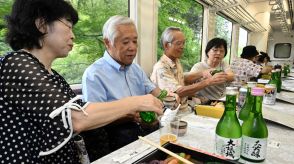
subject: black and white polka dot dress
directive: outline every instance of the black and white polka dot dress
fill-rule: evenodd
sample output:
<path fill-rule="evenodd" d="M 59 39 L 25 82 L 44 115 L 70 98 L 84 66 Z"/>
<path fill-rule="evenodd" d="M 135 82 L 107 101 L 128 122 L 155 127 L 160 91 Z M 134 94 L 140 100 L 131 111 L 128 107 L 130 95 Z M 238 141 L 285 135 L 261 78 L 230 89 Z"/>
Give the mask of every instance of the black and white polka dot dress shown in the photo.
<path fill-rule="evenodd" d="M 53 149 L 69 136 L 70 129 L 63 126 L 61 115 L 56 116 L 53 120 L 48 116 L 53 110 L 63 105 L 71 99 L 76 96 L 62 77 L 58 73 L 53 70 L 54 74 L 50 74 L 40 62 L 32 55 L 26 52 L 20 51 L 8 53 L 0 65 L 0 150 L 0 163 L 29 163 L 27 164 L 36 163 L 79 163 L 78 152 L 72 139 L 56 152 L 45 156 L 39 156 L 40 151 L 47 151 Z"/>

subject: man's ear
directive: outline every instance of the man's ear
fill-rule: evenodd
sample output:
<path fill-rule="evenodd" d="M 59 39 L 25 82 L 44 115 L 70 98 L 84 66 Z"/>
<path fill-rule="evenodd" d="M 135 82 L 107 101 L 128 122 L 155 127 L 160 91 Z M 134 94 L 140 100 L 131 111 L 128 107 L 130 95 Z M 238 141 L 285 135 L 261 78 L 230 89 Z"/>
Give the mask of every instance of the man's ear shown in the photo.
<path fill-rule="evenodd" d="M 164 49 L 166 49 L 171 46 L 171 43 L 165 43 L 164 45 Z"/>
<path fill-rule="evenodd" d="M 105 47 L 107 48 L 105 49 L 109 49 L 111 45 L 111 42 L 107 39 L 103 39 Z"/>
<path fill-rule="evenodd" d="M 38 18 L 35 20 L 35 24 L 38 30 L 42 33 L 46 33 L 47 31 L 47 27 L 45 22 L 43 18 Z"/>

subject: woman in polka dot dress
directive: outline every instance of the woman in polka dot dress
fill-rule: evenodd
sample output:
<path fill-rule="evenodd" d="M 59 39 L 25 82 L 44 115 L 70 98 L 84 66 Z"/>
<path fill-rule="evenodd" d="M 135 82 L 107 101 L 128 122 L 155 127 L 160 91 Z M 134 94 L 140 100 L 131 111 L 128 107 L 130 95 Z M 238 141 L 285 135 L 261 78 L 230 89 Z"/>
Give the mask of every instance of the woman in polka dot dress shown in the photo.
<path fill-rule="evenodd" d="M 11 13 L 7 18 L 8 31 L 6 40 L 14 51 L 7 54 L 0 63 L 0 150 L 0 163 L 80 163 L 78 156 L 77 149 L 73 141 L 72 136 L 82 131 L 97 128 L 107 124 L 127 114 L 136 114 L 136 112 L 149 110 L 162 114 L 162 103 L 151 95 L 131 97 L 108 103 L 82 103 L 62 77 L 55 71 L 51 67 L 52 62 L 57 58 L 66 57 L 73 46 L 74 35 L 72 31 L 72 26 L 78 22 L 78 14 L 69 3 L 63 0 L 15 0 Z"/>

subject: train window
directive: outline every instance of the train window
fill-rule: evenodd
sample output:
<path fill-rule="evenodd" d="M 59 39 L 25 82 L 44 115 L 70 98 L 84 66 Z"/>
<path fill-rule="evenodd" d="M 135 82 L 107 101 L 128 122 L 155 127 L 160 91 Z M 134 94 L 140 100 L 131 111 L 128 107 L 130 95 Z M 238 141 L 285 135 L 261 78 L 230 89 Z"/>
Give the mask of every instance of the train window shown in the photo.
<path fill-rule="evenodd" d="M 275 43 L 274 53 L 274 57 L 277 58 L 290 58 L 291 52 L 291 44 L 289 43 L 277 43 L 276 45 Z"/>
<path fill-rule="evenodd" d="M 244 46 L 245 47 L 247 44 L 247 40 L 248 32 L 244 29 L 240 27 L 239 30 L 239 34 L 238 49 L 238 56 L 239 58 L 242 52 Z"/>
<path fill-rule="evenodd" d="M 165 28 L 169 26 L 173 26 L 180 27 L 184 33 L 186 38 L 184 53 L 181 58 L 181 62 L 183 66 L 184 71 L 189 71 L 194 64 L 200 61 L 201 55 L 201 50 L 203 19 L 203 6 L 200 4 L 192 0 L 181 1 L 175 0 L 160 0 L 159 10 L 158 15 L 158 45 L 157 54 L 158 60 L 162 56 L 163 52 L 162 47 L 160 43 L 160 37 Z"/>
<path fill-rule="evenodd" d="M 229 63 L 230 59 L 231 42 L 232 32 L 232 22 L 228 20 L 221 16 L 217 15 L 216 14 L 215 29 L 215 36 L 218 37 L 225 39 L 227 41 L 228 47 L 227 54 L 224 60 Z"/>
<path fill-rule="evenodd" d="M 117 15 L 123 15 L 128 16 L 129 12 L 129 1 L 125 0 L 108 1 L 102 0 L 83 0 L 83 4 L 78 0 L 69 0 L 79 13 L 80 21 L 74 26 L 75 41 L 73 49 L 67 58 L 58 59 L 53 63 L 52 68 L 56 70 L 64 77 L 69 84 L 74 84 L 81 83 L 83 73 L 86 68 L 96 60 L 102 56 L 105 48 L 104 47 L 102 37 L 102 27 L 104 23 L 110 16 Z M 6 29 L 5 29 L 3 20 L 1 19 L 0 24 L 0 51 L 2 55 L 9 50 L 9 46 L 4 43 L 4 37 Z M 5 2 L 1 0 L 1 7 L 0 14 L 1 18 L 5 15 L 10 11 L 13 0 L 6 0 Z"/>
<path fill-rule="evenodd" d="M 5 23 L 4 19 L 3 19 L 5 15 L 10 12 L 13 1 L 14 0 L 6 0 L 4 1 L 0 1 L 0 56 L 6 55 L 5 54 L 6 52 L 11 51 L 11 49 L 5 42 L 5 34 L 7 30 L 5 27 Z"/>

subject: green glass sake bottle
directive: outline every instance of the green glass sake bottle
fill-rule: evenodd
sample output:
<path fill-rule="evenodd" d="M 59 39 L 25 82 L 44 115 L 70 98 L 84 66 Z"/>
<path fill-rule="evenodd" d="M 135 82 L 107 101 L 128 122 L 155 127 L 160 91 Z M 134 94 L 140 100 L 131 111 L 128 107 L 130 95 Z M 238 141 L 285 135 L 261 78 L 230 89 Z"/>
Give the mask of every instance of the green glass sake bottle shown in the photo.
<path fill-rule="evenodd" d="M 288 64 L 284 64 L 283 71 L 284 77 L 290 76 L 289 75 L 289 74 L 291 70 L 290 69 L 290 65 Z"/>
<path fill-rule="evenodd" d="M 251 94 L 251 88 L 255 87 L 257 84 L 257 82 L 247 82 L 247 91 L 246 98 L 245 102 L 240 111 L 239 114 L 240 123 L 242 124 L 243 121 L 248 117 L 252 107 L 253 103 L 253 98 Z"/>
<path fill-rule="evenodd" d="M 278 86 L 278 82 L 279 84 L 278 79 L 278 73 L 280 73 L 275 70 L 272 70 L 271 73 L 271 78 L 269 82 L 267 83 L 270 84 L 276 84 L 274 85 Z"/>
<path fill-rule="evenodd" d="M 238 92 L 236 87 L 226 87 L 226 97 L 225 110 L 222 116 L 217 124 L 216 131 L 215 146 L 215 150 L 216 154 L 221 155 L 229 159 L 233 160 L 237 160 L 240 158 L 241 144 L 242 131 L 236 113 L 236 98 L 237 92 Z"/>
<path fill-rule="evenodd" d="M 263 118 L 262 113 L 262 106 L 264 91 L 264 90 L 265 89 L 256 87 L 252 89 L 252 94 L 254 98 L 254 102 L 252 110 L 251 110 L 248 118 L 243 122 L 242 129 L 242 142 L 241 157 L 248 160 L 256 162 L 260 162 L 264 160 L 265 159 L 267 146 L 268 130 L 265 121 Z"/>
<path fill-rule="evenodd" d="M 281 69 L 276 69 L 276 75 L 277 83 L 276 88 L 277 86 L 277 92 L 280 93 L 281 91 L 282 82 L 281 75 Z"/>
<path fill-rule="evenodd" d="M 142 120 L 146 123 L 153 123 L 151 122 L 155 121 L 156 117 L 156 113 L 155 112 L 147 111 L 143 111 L 145 112 L 140 112 L 140 116 Z M 158 97 L 157 98 L 161 100 L 162 102 L 163 100 L 167 95 L 169 93 L 165 90 L 161 90 L 161 91 Z"/>

